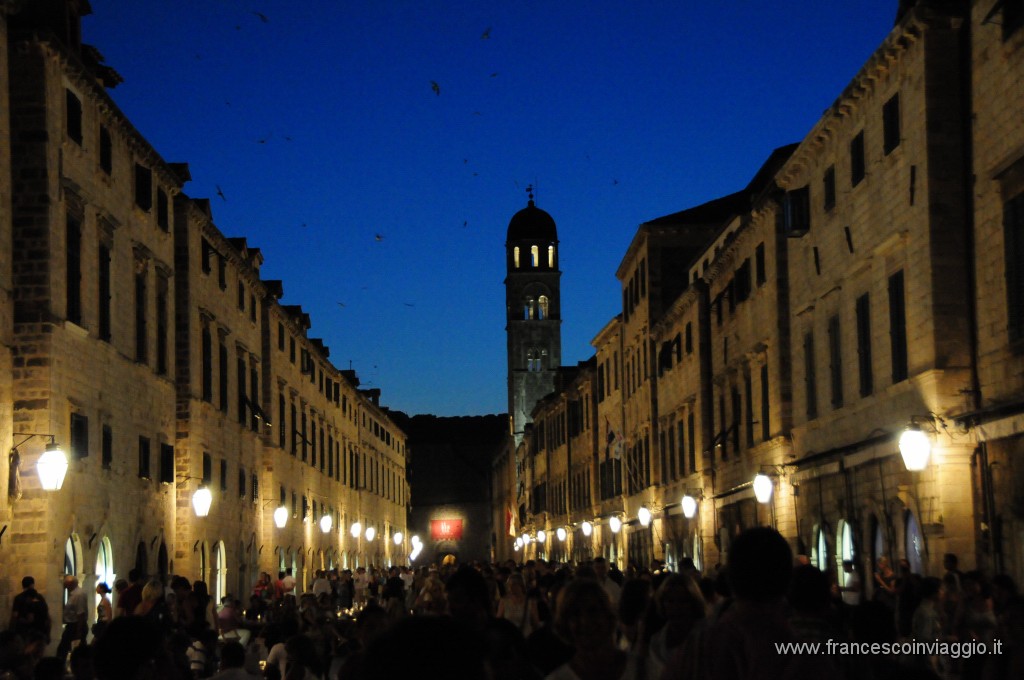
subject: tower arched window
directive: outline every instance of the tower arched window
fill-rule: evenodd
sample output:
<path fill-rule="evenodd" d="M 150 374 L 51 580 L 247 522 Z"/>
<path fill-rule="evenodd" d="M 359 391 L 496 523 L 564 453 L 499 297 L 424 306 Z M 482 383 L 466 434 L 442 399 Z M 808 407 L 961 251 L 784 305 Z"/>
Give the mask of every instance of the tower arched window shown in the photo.
<path fill-rule="evenodd" d="M 539 265 L 539 246 L 535 245 L 531 247 L 531 259 L 532 267 L 537 268 Z"/>
<path fill-rule="evenodd" d="M 554 269 L 555 267 L 554 260 L 555 262 L 555 247 L 552 245 L 548 245 L 548 268 Z"/>
<path fill-rule="evenodd" d="M 536 301 L 532 296 L 528 296 L 524 299 L 523 312 L 523 318 L 527 320 L 532 319 L 536 317 Z"/>
<path fill-rule="evenodd" d="M 513 260 L 514 268 L 520 268 L 520 249 L 517 245 L 513 250 Z"/>
<path fill-rule="evenodd" d="M 541 295 L 538 299 L 538 308 L 537 319 L 547 319 L 549 315 L 549 300 L 547 296 Z"/>

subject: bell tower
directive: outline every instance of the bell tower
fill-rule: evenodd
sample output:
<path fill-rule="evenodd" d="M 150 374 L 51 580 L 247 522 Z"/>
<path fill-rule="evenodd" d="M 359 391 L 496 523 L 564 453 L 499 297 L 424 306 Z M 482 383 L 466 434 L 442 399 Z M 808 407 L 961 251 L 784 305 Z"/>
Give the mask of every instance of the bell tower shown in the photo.
<path fill-rule="evenodd" d="M 558 260 L 558 242 L 555 222 L 549 214 L 535 206 L 532 187 L 528 187 L 528 205 L 513 216 L 508 226 L 506 242 L 506 319 L 508 374 L 508 405 L 511 431 L 517 446 L 522 440 L 525 426 L 531 422 L 531 413 L 537 401 L 554 391 L 556 373 L 561 364 L 560 313 L 560 275 Z"/>

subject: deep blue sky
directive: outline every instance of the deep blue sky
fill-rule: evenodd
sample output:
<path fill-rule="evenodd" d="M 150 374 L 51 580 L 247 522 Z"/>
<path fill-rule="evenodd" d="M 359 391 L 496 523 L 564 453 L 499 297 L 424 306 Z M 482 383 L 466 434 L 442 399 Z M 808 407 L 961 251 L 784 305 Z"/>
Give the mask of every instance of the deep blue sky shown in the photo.
<path fill-rule="evenodd" d="M 189 162 L 193 179 L 184 189 L 191 197 L 211 197 L 216 225 L 228 236 L 244 236 L 264 253 L 263 278 L 284 280 L 284 304 L 300 304 L 312 317 L 311 337 L 323 337 L 336 366 L 356 369 L 364 386 L 382 388 L 382 404 L 411 413 L 463 416 L 507 411 L 504 317 L 504 240 L 509 218 L 525 205 L 527 184 L 536 184 L 536 202 L 557 220 L 562 270 L 563 363 L 574 364 L 594 354 L 589 342 L 620 309 L 616 269 L 639 223 L 742 189 L 773 148 L 802 139 L 891 29 L 897 0 L 813 2 L 742 0 L 439 1 L 421 0 L 92 0 L 94 14 L 83 20 L 83 41 L 95 45 L 126 80 L 110 94 L 167 162 Z"/>

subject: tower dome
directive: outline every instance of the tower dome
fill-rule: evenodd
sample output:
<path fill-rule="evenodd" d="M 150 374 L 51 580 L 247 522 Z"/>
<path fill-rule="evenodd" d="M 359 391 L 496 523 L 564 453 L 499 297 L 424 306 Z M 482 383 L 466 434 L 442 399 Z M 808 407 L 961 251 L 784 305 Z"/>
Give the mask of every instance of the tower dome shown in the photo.
<path fill-rule="evenodd" d="M 531 197 L 526 208 L 519 211 L 512 217 L 509 223 L 507 233 L 507 242 L 524 241 L 557 242 L 557 236 L 556 226 L 552 217 L 545 211 L 536 207 Z"/>

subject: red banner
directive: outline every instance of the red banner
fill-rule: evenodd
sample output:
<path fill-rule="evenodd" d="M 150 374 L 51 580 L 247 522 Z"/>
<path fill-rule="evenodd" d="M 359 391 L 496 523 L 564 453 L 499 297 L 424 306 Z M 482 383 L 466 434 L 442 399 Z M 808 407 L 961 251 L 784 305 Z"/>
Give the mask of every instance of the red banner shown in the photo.
<path fill-rule="evenodd" d="M 430 527 L 432 541 L 446 540 L 459 540 L 462 538 L 463 526 L 462 520 L 454 519 L 444 519 L 440 520 L 431 520 Z"/>

